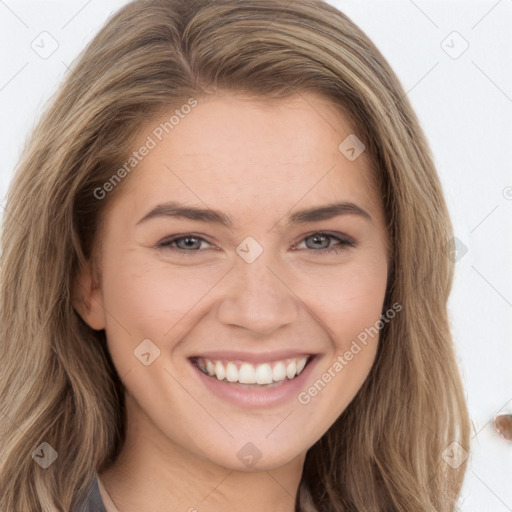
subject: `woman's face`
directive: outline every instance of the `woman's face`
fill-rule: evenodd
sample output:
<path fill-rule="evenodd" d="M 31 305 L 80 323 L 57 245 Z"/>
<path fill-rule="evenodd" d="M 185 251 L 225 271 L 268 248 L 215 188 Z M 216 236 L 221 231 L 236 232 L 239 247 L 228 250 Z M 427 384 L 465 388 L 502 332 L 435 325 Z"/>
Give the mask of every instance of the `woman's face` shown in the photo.
<path fill-rule="evenodd" d="M 271 103 L 218 95 L 199 98 L 196 107 L 181 109 L 178 122 L 170 127 L 172 112 L 142 127 L 135 147 L 137 163 L 125 178 L 121 193 L 106 215 L 100 262 L 102 277 L 100 287 L 90 290 L 90 308 L 81 314 L 93 329 L 105 329 L 112 360 L 126 388 L 128 423 L 136 426 L 140 444 L 157 445 L 162 453 L 183 453 L 231 469 L 246 470 L 277 467 L 301 457 L 324 434 L 357 393 L 368 374 L 376 354 L 378 337 L 367 334 L 380 320 L 387 282 L 386 227 L 379 194 L 371 185 L 367 155 L 353 140 L 353 128 L 327 100 L 313 94 L 303 94 Z M 327 205 L 351 203 L 341 207 L 324 210 Z M 307 356 L 307 365 L 294 378 Z"/>

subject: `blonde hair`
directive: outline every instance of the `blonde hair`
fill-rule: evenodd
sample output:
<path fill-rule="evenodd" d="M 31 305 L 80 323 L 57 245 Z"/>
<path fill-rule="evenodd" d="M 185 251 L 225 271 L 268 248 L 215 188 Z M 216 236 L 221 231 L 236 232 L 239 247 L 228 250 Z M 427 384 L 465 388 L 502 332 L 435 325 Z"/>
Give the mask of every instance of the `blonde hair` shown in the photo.
<path fill-rule="evenodd" d="M 1 358 L 0 401 L 2 405 L 0 471 L 0 512 L 66 512 L 83 498 L 94 476 L 114 461 L 123 444 L 126 421 L 123 386 L 108 353 L 104 331 L 94 331 L 85 324 L 73 308 L 76 275 L 94 258 L 100 246 L 99 225 L 106 208 L 121 190 L 123 182 L 102 201 L 93 195 L 126 160 L 138 126 L 194 97 L 217 91 L 248 93 L 263 100 L 307 92 L 321 94 L 350 117 L 377 174 L 391 242 L 391 266 L 384 310 L 398 302 L 404 309 L 382 329 L 375 363 L 358 394 L 323 437 L 308 450 L 296 503 L 296 511 L 455 511 L 466 464 L 453 468 L 444 462 L 442 452 L 454 441 L 469 450 L 469 422 L 447 314 L 454 264 L 444 249 L 452 238 L 452 226 L 429 148 L 416 117 L 395 74 L 372 42 L 347 16 L 320 0 L 135 0 L 118 11 L 84 50 L 34 131 L 14 175 L 6 202 L 1 243 Z M 57 451 L 58 459 L 45 470 L 34 462 L 32 454 L 44 441 Z"/>

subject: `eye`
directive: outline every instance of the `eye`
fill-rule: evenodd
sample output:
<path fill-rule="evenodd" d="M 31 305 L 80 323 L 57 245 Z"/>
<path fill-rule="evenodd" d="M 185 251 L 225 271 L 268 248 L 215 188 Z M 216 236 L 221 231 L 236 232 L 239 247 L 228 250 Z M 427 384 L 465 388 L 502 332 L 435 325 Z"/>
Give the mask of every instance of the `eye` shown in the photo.
<path fill-rule="evenodd" d="M 317 248 L 307 248 L 316 255 L 324 255 L 332 253 L 338 253 L 349 247 L 355 247 L 355 243 L 351 240 L 345 237 L 323 232 L 317 232 L 307 236 L 303 240 L 307 243 L 308 240 L 313 240 L 313 245 L 317 245 Z M 333 246 L 329 245 L 331 240 L 335 240 L 339 242 Z M 327 247 L 318 247 L 318 245 L 325 246 L 325 242 L 327 242 Z"/>
<path fill-rule="evenodd" d="M 175 236 L 158 243 L 157 246 L 159 248 L 168 248 L 172 250 L 176 250 L 184 254 L 188 253 L 192 253 L 199 251 L 202 242 L 208 243 L 204 238 L 190 234 L 185 234 L 187 235 Z M 176 244 L 178 248 L 171 247 Z M 184 241 L 183 242 L 180 248 L 180 242 Z"/>
<path fill-rule="evenodd" d="M 323 255 L 331 253 L 337 253 L 342 251 L 348 247 L 355 247 L 355 243 L 351 240 L 345 237 L 323 232 L 316 232 L 303 238 L 307 245 L 308 240 L 313 240 L 313 248 L 307 246 L 307 250 L 318 255 Z M 210 245 L 203 237 L 192 234 L 186 234 L 165 239 L 157 244 L 156 248 L 168 249 L 173 251 L 177 251 L 184 255 L 190 256 L 200 251 L 203 243 Z M 332 240 L 339 242 L 333 246 L 329 245 Z M 328 246 L 324 247 L 326 241 Z"/>

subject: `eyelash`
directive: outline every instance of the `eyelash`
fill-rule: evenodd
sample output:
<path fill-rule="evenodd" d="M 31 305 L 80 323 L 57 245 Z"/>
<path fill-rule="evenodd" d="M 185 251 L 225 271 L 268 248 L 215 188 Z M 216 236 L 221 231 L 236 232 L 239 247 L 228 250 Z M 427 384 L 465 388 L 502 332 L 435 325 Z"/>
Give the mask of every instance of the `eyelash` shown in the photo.
<path fill-rule="evenodd" d="M 307 249 L 308 251 L 321 256 L 335 253 L 336 254 L 344 250 L 345 247 L 355 247 L 356 244 L 352 241 L 346 238 L 328 233 L 318 231 L 320 232 L 315 232 L 304 237 L 301 242 L 316 235 L 326 236 L 330 238 L 339 241 L 340 243 L 331 247 L 319 250 Z M 191 238 L 208 243 L 208 241 L 201 237 L 191 233 L 188 234 L 176 236 L 158 243 L 156 247 L 163 249 L 168 249 L 173 251 L 177 251 L 185 256 L 191 256 L 195 253 L 202 252 L 200 249 L 196 249 L 188 251 L 183 249 L 170 247 L 170 245 L 180 240 Z"/>

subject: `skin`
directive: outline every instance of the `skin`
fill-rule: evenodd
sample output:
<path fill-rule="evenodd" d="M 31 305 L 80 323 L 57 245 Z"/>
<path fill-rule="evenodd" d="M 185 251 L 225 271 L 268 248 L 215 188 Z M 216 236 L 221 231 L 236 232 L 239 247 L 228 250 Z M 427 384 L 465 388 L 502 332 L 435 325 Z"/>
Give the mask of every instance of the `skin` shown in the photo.
<path fill-rule="evenodd" d="M 142 161 L 126 179 L 121 192 L 105 216 L 100 263 L 102 279 L 97 287 L 90 268 L 80 276 L 83 300 L 77 309 L 92 329 L 105 329 L 112 360 L 125 386 L 128 421 L 127 440 L 116 462 L 99 476 L 120 512 L 167 512 L 171 510 L 218 512 L 228 510 L 292 512 L 307 450 L 326 432 L 362 386 L 376 356 L 377 335 L 305 406 L 294 397 L 285 404 L 258 410 L 234 405 L 211 393 L 197 376 L 187 357 L 206 351 L 235 349 L 257 353 L 297 347 L 297 352 L 320 354 L 305 390 L 312 385 L 346 352 L 360 333 L 380 320 L 388 277 L 387 236 L 381 200 L 371 181 L 366 152 L 351 162 L 337 147 L 354 129 L 326 99 L 309 93 L 270 102 L 224 94 L 198 98 L 198 104 Z M 194 220 L 160 217 L 136 224 L 152 207 L 170 200 L 221 210 L 233 218 L 232 228 Z M 295 211 L 340 201 L 352 201 L 371 215 L 371 221 L 353 214 L 286 227 L 287 217 Z M 236 247 L 249 235 L 263 247 L 263 253 L 250 265 L 237 254 Z M 150 339 L 160 349 L 160 356 L 146 367 L 133 354 L 143 339 Z M 236 454 L 250 440 L 262 454 L 256 466 L 246 467 Z M 339 253 L 319 254 L 321 250 L 340 244 L 336 238 L 316 239 L 313 235 L 326 231 L 355 240 L 356 247 L 339 245 Z M 173 235 L 188 235 L 206 240 L 189 242 L 194 251 L 183 241 L 161 250 L 155 245 Z M 169 119 L 170 113 L 142 127 L 133 149 L 139 148 L 159 123 Z"/>

